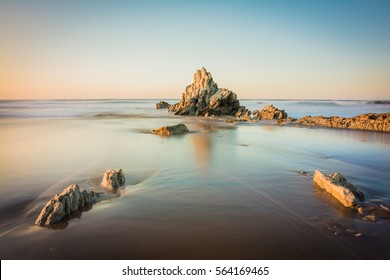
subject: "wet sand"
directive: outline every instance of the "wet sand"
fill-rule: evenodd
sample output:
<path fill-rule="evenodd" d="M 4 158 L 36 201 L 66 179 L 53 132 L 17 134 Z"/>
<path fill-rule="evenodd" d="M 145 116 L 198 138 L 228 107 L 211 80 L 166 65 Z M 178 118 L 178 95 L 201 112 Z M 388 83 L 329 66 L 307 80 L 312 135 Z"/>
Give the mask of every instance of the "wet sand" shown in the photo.
<path fill-rule="evenodd" d="M 340 172 L 366 193 L 368 202 L 390 204 L 390 171 L 390 134 L 372 132 L 298 128 L 259 124 L 227 125 L 220 120 L 166 116 L 157 118 L 101 116 L 95 118 L 43 119 L 1 119 L 0 255 L 2 259 L 390 259 L 390 220 L 380 219 L 375 223 L 364 222 L 354 211 L 346 209 L 328 194 L 313 185 L 312 177 L 299 174 L 299 169 L 312 173 L 316 168 L 328 172 Z M 107 199 L 81 211 L 52 228 L 40 228 L 34 225 L 34 221 L 45 202 L 68 185 L 76 183 L 82 188 L 102 191 L 99 181 L 107 168 L 122 168 L 127 176 L 126 186 L 117 195 L 107 194 Z M 145 132 L 156 127 L 184 122 L 193 133 L 175 137 L 162 137 Z"/>

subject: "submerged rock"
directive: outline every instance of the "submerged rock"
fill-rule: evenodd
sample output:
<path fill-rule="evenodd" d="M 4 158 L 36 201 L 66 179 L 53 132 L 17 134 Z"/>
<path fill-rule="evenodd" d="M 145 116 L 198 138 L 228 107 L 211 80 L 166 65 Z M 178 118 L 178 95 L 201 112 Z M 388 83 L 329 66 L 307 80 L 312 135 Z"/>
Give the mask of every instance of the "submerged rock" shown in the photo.
<path fill-rule="evenodd" d="M 36 225 L 41 226 L 47 226 L 58 222 L 71 213 L 76 211 L 80 208 L 88 205 L 95 202 L 98 195 L 94 192 L 85 190 L 81 191 L 78 185 L 71 185 L 66 188 L 59 194 L 55 195 L 51 200 L 46 203 L 35 222 Z"/>
<path fill-rule="evenodd" d="M 218 85 L 214 81 L 211 74 L 203 67 L 195 72 L 194 77 L 194 82 L 190 85 L 188 85 L 182 95 L 181 101 L 168 107 L 168 111 L 172 112 L 176 115 L 204 116 L 221 115 L 234 115 L 242 108 L 240 105 L 236 94 L 230 90 L 223 88 L 218 88 Z"/>
<path fill-rule="evenodd" d="M 271 104 L 264 107 L 261 111 L 257 110 L 256 109 L 253 113 L 253 117 L 258 119 L 271 120 L 275 119 L 278 120 L 286 119 L 287 117 L 287 113 L 283 110 L 281 110 L 277 108 Z"/>
<path fill-rule="evenodd" d="M 338 200 L 346 207 L 356 207 L 359 201 L 364 201 L 364 194 L 355 186 L 346 180 L 344 176 L 339 173 L 330 174 L 326 175 L 327 174 L 323 174 L 318 170 L 316 170 L 313 179 L 316 184 L 320 187 L 324 189 L 331 194 Z"/>
<path fill-rule="evenodd" d="M 156 134 L 166 136 L 168 136 L 182 134 L 188 133 L 189 131 L 186 125 L 182 124 L 176 124 L 178 125 L 160 127 L 160 128 L 151 130 L 153 134 Z"/>
<path fill-rule="evenodd" d="M 110 169 L 105 171 L 101 184 L 101 185 L 110 190 L 114 190 L 118 188 L 123 185 L 124 185 L 125 181 L 125 176 L 122 170 L 123 169 L 120 169 L 117 171 L 113 169 Z"/>
<path fill-rule="evenodd" d="M 169 107 L 169 103 L 168 103 L 164 101 L 159 101 L 161 102 L 156 103 L 156 109 L 165 109 Z"/>
<path fill-rule="evenodd" d="M 365 215 L 362 219 L 363 221 L 370 222 L 376 222 L 376 218 L 374 214 L 368 214 L 370 215 Z"/>
<path fill-rule="evenodd" d="M 361 130 L 382 131 L 390 132 L 390 113 L 374 114 L 376 113 L 371 113 L 367 114 L 363 114 L 350 118 L 344 118 L 336 116 L 327 117 L 321 116 L 313 116 L 315 117 L 307 116 L 299 119 L 294 123 L 301 125 L 309 127 L 316 126 L 320 126 L 336 128 L 344 128 Z"/>

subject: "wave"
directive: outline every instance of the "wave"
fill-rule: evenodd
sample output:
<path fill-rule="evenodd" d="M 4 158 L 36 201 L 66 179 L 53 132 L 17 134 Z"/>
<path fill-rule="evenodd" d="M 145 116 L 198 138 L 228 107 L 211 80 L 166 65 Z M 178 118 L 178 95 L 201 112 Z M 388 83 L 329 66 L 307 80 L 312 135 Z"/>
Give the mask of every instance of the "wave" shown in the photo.
<path fill-rule="evenodd" d="M 314 100 L 302 101 L 288 101 L 292 103 L 292 104 L 308 106 L 314 105 L 317 106 L 345 106 L 358 105 L 362 105 L 367 104 L 367 101 L 363 101 L 337 100 L 317 100 L 319 101 Z"/>

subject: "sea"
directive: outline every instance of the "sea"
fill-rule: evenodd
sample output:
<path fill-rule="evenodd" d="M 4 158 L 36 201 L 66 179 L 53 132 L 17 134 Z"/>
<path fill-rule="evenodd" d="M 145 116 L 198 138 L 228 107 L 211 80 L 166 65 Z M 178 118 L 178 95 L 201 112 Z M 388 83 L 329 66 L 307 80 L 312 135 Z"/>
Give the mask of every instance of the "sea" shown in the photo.
<path fill-rule="evenodd" d="M 351 209 L 346 208 L 330 195 L 313 184 L 313 173 L 317 169 L 325 173 L 339 172 L 365 193 L 366 201 L 362 204 L 384 210 L 390 206 L 390 133 L 341 129 L 297 127 L 293 125 L 280 126 L 272 121 L 236 124 L 225 123 L 226 117 L 199 117 L 175 116 L 165 110 L 156 110 L 155 105 L 160 100 L 0 100 L 0 259 L 265 259 L 390 259 L 390 218 L 385 215 L 377 215 L 374 223 Z M 355 100 L 284 100 L 258 99 L 241 101 L 250 111 L 272 104 L 294 118 L 312 115 L 351 117 L 365 113 L 390 113 L 390 103 Z M 99 202 L 81 210 L 52 227 L 35 227 L 34 222 L 42 208 L 50 198 L 72 184 L 101 193 Z M 99 184 L 106 169 L 122 169 L 126 177 L 125 186 L 116 192 L 108 192 Z M 151 129 L 179 123 L 186 123 L 191 133 L 182 136 L 164 137 L 150 133 Z M 165 100 L 173 104 L 179 100 Z"/>

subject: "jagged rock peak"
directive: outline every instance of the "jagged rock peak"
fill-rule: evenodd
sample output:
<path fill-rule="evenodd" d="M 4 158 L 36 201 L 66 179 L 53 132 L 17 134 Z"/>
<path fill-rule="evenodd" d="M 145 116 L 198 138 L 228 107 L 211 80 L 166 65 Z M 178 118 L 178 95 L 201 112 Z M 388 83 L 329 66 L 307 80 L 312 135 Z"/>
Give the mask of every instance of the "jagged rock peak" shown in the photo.
<path fill-rule="evenodd" d="M 215 83 L 210 72 L 209 72 L 203 67 L 194 73 L 194 82 L 186 87 L 182 95 L 182 98 L 180 102 L 169 106 L 167 109 L 177 115 L 207 116 L 212 115 L 233 115 L 240 109 L 239 102 L 235 93 L 227 89 L 219 88 L 218 87 L 217 83 Z"/>

